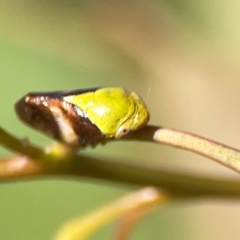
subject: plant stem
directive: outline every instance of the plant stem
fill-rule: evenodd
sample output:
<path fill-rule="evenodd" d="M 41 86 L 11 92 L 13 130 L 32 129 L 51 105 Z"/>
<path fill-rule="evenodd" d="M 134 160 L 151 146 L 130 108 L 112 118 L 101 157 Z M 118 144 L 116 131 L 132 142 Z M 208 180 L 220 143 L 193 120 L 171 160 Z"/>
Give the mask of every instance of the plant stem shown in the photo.
<path fill-rule="evenodd" d="M 10 150 L 19 154 L 25 155 L 33 159 L 37 159 L 43 155 L 44 153 L 41 148 L 36 147 L 29 143 L 29 141 L 25 139 L 20 140 L 15 137 L 7 132 L 2 128 L 0 126 L 0 145 L 1 145 Z"/>
<path fill-rule="evenodd" d="M 111 159 L 97 158 L 81 155 L 74 155 L 65 161 L 60 161 L 55 164 L 49 163 L 49 166 L 45 164 L 43 165 L 41 161 L 33 161 L 27 158 L 18 158 L 0 161 L 0 182 L 4 182 L 24 180 L 32 180 L 35 178 L 54 178 L 58 177 L 62 178 L 65 176 L 69 178 L 78 177 L 83 182 L 83 178 L 108 181 L 133 185 L 136 186 L 155 186 L 165 190 L 172 194 L 186 198 L 210 198 L 219 198 L 240 199 L 240 181 L 227 179 L 193 175 L 186 173 L 146 167 L 147 166 L 138 166 L 130 162 L 128 164 L 124 163 L 120 160 L 118 161 Z M 25 164 L 21 164 L 23 160 Z"/>
<path fill-rule="evenodd" d="M 232 180 L 228 180 L 221 178 L 213 178 L 202 176 L 198 176 L 187 173 L 175 172 L 133 164 L 130 160 L 126 165 L 125 161 L 101 158 L 95 158 L 88 156 L 75 154 L 66 156 L 58 161 L 58 155 L 55 149 L 54 155 L 47 154 L 39 148 L 32 146 L 30 143 L 26 146 L 17 139 L 0 129 L 0 144 L 15 152 L 24 154 L 24 156 L 18 156 L 0 161 L 0 181 L 4 182 L 13 180 L 28 179 L 47 177 L 66 176 L 71 177 L 84 177 L 94 179 L 125 183 L 140 186 L 153 186 L 165 189 L 169 192 L 186 197 L 204 197 L 227 198 L 240 198 L 240 181 Z M 229 154 L 237 163 L 239 155 L 239 151 L 233 149 L 197 136 L 166 129 L 165 130 L 158 127 L 148 126 L 131 135 L 128 139 L 146 141 L 154 141 L 154 136 L 161 142 L 174 146 L 193 151 L 211 158 L 215 158 L 222 157 L 222 161 L 226 161 L 228 167 L 228 158 L 223 158 L 224 154 Z M 201 152 L 205 149 L 198 144 L 198 141 L 205 143 L 209 152 Z M 161 129 L 163 133 L 167 133 L 171 135 L 161 135 Z M 218 152 L 220 148 L 224 152 Z M 62 155 L 62 151 L 58 152 Z"/>
<path fill-rule="evenodd" d="M 225 145 L 197 135 L 185 132 L 175 130 L 171 129 L 163 128 L 156 126 L 151 126 L 149 125 L 136 132 L 134 132 L 129 136 L 124 139 L 155 142 L 179 148 L 199 154 L 211 159 L 239 173 L 240 173 L 240 151 L 231 147 Z"/>
<path fill-rule="evenodd" d="M 81 176 L 89 178 L 92 178 L 124 183 L 141 186 L 153 186 L 165 189 L 169 192 L 174 193 L 175 195 L 193 198 L 197 197 L 228 198 L 240 198 L 240 180 L 229 180 L 222 178 L 204 176 L 176 171 L 172 171 L 141 166 L 128 162 L 127 164 L 119 160 L 91 158 L 83 155 L 79 156 L 75 155 L 72 163 L 71 170 L 64 168 L 63 170 L 63 174 L 69 176 Z"/>

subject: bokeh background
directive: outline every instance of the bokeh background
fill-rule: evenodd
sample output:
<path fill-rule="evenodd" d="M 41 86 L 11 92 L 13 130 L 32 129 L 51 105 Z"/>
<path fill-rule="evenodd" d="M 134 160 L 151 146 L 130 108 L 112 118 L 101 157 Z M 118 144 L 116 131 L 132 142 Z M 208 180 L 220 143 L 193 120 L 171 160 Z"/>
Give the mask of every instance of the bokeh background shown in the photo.
<path fill-rule="evenodd" d="M 151 123 L 188 131 L 208 137 L 237 148 L 240 148 L 240 43 L 240 5 L 239 1 L 195 0 L 106 1 L 56 0 L 0 0 L 0 116 L 1 126 L 20 137 L 27 136 L 31 141 L 43 146 L 52 141 L 25 126 L 16 118 L 13 107 L 16 100 L 29 91 L 41 91 L 62 90 L 98 86 L 119 85 L 138 92 L 147 104 L 151 114 Z M 0 240 L 44 240 L 51 239 L 57 229 L 64 221 L 88 212 L 135 189 L 129 186 L 83 179 L 79 181 L 62 178 L 9 183 L 0 185 Z M 219 239 L 239 239 L 240 231 L 239 225 L 240 207 L 239 202 L 207 200 L 174 204 L 145 218 L 135 229 L 131 239 L 137 240 L 156 239 L 192 239 L 196 240 Z M 202 157 L 186 152 L 168 147 L 139 143 L 124 143 L 120 142 L 85 150 L 88 155 L 112 157 L 113 161 L 120 159 L 151 164 L 198 174 L 220 175 L 227 178 L 238 177 L 237 174 Z M 114 232 L 115 224 L 111 224 L 96 233 L 91 239 L 101 240 L 110 239 Z M 0 147 L 1 157 L 13 154 Z"/>

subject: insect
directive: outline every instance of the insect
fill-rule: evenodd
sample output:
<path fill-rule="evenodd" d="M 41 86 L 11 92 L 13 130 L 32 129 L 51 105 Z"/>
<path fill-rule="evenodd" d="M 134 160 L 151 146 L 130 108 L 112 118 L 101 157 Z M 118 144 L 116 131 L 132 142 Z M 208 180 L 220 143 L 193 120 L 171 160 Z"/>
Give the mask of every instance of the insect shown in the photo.
<path fill-rule="evenodd" d="M 137 130 L 146 124 L 149 119 L 149 113 L 144 103 L 136 93 L 127 91 L 123 88 L 119 87 L 105 87 L 101 88 L 82 89 L 64 92 L 65 91 L 49 92 L 29 93 L 19 100 L 15 105 L 15 109 L 19 117 L 27 124 L 36 129 L 57 140 L 73 146 L 84 146 L 88 144 L 95 145 L 100 142 L 104 142 L 110 138 L 119 138 L 127 134 L 131 131 Z"/>

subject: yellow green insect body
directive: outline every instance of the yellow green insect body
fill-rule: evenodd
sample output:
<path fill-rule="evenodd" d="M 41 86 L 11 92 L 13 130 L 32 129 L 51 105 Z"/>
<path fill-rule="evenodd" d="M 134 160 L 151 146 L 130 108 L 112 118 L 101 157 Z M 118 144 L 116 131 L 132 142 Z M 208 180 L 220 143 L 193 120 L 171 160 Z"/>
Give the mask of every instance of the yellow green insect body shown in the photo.
<path fill-rule="evenodd" d="M 29 93 L 17 102 L 15 106 L 17 112 L 19 116 L 24 122 L 37 129 L 54 138 L 70 145 L 79 146 L 90 144 L 94 145 L 109 138 L 119 138 L 125 135 L 131 131 L 135 131 L 145 125 L 149 119 L 149 114 L 143 102 L 136 93 L 131 93 L 120 87 L 83 89 L 66 92 L 33 93 Z"/>
<path fill-rule="evenodd" d="M 141 126 L 145 125 L 148 120 L 149 116 L 148 112 L 144 104 L 140 99 L 135 93 L 129 93 L 122 88 L 102 88 L 95 91 L 77 95 L 63 97 L 64 101 L 66 101 L 75 105 L 84 111 L 93 124 L 95 124 L 105 136 L 110 138 L 114 137 L 118 138 L 128 133 L 130 131 L 138 130 Z"/>

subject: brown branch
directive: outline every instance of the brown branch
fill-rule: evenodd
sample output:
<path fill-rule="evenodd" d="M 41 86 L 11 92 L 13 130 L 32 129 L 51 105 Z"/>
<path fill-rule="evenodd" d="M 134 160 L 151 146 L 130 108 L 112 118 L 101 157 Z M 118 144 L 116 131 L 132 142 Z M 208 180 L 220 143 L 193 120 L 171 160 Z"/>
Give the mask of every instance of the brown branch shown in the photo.
<path fill-rule="evenodd" d="M 46 166 L 42 164 L 38 161 L 34 161 L 24 156 L 15 156 L 17 157 L 2 158 L 0 161 L 0 181 L 14 180 L 18 180 L 21 178 L 26 178 L 30 176 L 38 176 L 46 174 L 48 173 Z"/>

